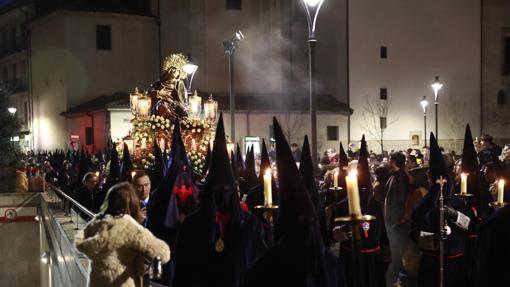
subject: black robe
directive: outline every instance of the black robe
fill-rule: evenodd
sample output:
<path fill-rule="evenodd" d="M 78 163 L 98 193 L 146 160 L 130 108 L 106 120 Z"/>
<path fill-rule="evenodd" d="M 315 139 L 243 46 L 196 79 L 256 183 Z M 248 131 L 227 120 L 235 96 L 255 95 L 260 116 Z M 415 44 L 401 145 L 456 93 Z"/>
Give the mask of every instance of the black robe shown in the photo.
<path fill-rule="evenodd" d="M 323 260 L 326 266 L 324 274 L 327 278 L 327 283 L 320 282 L 319 275 L 312 273 L 309 259 L 301 246 L 278 244 L 272 247 L 259 259 L 255 263 L 251 269 L 247 273 L 244 287 L 257 287 L 261 286 L 268 287 L 280 287 L 284 286 L 301 287 L 340 287 L 345 286 L 345 277 L 341 261 L 324 248 Z"/>
<path fill-rule="evenodd" d="M 175 252 L 175 273 L 172 287 L 236 287 L 240 286 L 246 271 L 258 256 L 262 254 L 266 248 L 263 238 L 264 236 L 261 224 L 254 215 L 241 209 L 240 214 L 240 229 L 236 232 L 232 222 L 226 226 L 224 242 L 225 246 L 223 252 L 217 252 L 209 237 L 210 220 L 199 211 L 190 214 L 183 222 L 177 238 Z M 237 279 L 235 274 L 240 274 Z"/>
<path fill-rule="evenodd" d="M 364 223 L 362 227 L 361 248 L 363 256 L 362 261 L 365 269 L 361 270 L 362 274 L 370 274 L 370 276 L 363 275 L 365 281 L 363 286 L 372 287 L 380 287 L 385 286 L 385 271 L 383 259 L 380 246 L 381 233 L 384 227 L 383 218 L 383 213 L 378 203 L 371 197 L 370 197 L 362 209 L 363 213 L 375 216 L 377 218 L 373 221 Z M 340 258 L 344 264 L 349 286 L 352 286 L 352 275 L 353 268 L 352 263 L 351 240 L 347 240 L 341 243 L 340 252 Z M 334 205 L 333 214 L 331 221 L 331 226 L 340 225 L 333 222 L 336 217 L 344 217 L 349 215 L 348 202 L 347 198 L 345 198 Z"/>
<path fill-rule="evenodd" d="M 418 278 L 419 286 L 438 286 L 439 282 L 439 210 L 437 202 L 437 192 L 429 192 L 413 210 L 410 234 L 413 241 L 420 247 L 419 240 L 421 231 L 434 233 L 435 243 L 437 249 L 433 251 L 423 250 L 421 257 Z M 464 254 L 466 238 L 466 232 L 456 225 L 448 220 L 446 220 L 448 225 L 451 229 L 451 233 L 444 242 L 444 269 L 445 287 L 458 286 L 465 286 L 467 275 L 464 264 Z M 452 195 L 449 199 L 445 199 L 445 204 L 464 214 L 468 214 L 467 210 L 463 201 Z"/>
<path fill-rule="evenodd" d="M 504 263 L 510 258 L 510 231 L 508 227 L 510 224 L 510 205 L 497 211 L 492 216 L 479 226 L 478 237 L 478 262 L 477 266 L 478 272 L 477 286 L 510 286 L 510 278 L 508 275 L 508 265 Z"/>

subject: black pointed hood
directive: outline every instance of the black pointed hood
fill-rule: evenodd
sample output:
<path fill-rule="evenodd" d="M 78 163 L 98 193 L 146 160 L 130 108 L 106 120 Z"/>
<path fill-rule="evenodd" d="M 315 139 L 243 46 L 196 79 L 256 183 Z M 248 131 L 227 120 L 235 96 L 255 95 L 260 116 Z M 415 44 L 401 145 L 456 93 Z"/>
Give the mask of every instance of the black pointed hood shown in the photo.
<path fill-rule="evenodd" d="M 286 139 L 276 118 L 273 118 L 273 124 L 276 143 L 276 151 L 278 178 L 280 198 L 279 203 L 279 213 L 275 228 L 275 235 L 276 241 L 291 234 L 295 234 L 308 233 L 311 226 L 318 221 L 317 215 L 315 209 L 311 200 L 305 184 L 301 178 L 290 148 Z"/>
<path fill-rule="evenodd" d="M 111 182 L 112 183 L 110 186 L 119 182 L 121 178 L 120 173 L 119 156 L 117 151 L 115 147 L 114 146 L 111 150 L 110 155 L 110 162 L 108 178 L 107 180 Z"/>
<path fill-rule="evenodd" d="M 365 140 L 365 135 L 363 135 L 361 141 L 361 146 L 359 151 L 359 155 L 357 167 L 359 187 L 364 188 L 370 191 L 372 187 L 371 182 L 371 177 L 369 165 L 368 161 L 369 155 L 367 147 L 367 144 Z"/>
<path fill-rule="evenodd" d="M 172 165 L 174 161 L 179 161 L 179 164 L 189 165 L 189 160 L 187 155 L 185 146 L 182 140 L 182 137 L 180 127 L 180 122 L 178 119 L 174 125 L 174 127 L 172 136 L 172 140 L 170 154 L 170 165 Z"/>
<path fill-rule="evenodd" d="M 232 217 L 239 221 L 239 200 L 236 188 L 236 184 L 233 172 L 230 163 L 228 153 L 222 114 L 220 114 L 217 127 L 211 156 L 210 169 L 205 181 L 202 193 L 202 202 L 200 211 L 212 220 L 217 212 L 230 212 Z M 224 189 L 228 186 L 230 188 Z"/>
<path fill-rule="evenodd" d="M 445 202 L 447 201 L 451 194 L 453 182 L 452 183 L 451 172 L 447 169 L 445 161 L 436 139 L 432 132 L 430 135 L 430 153 L 429 168 L 431 181 L 431 185 L 429 193 L 436 196 L 438 195 L 439 185 L 436 181 L 442 176 L 447 180 L 446 184 L 444 186 L 444 194 Z"/>
<path fill-rule="evenodd" d="M 124 143 L 123 150 L 122 162 L 121 167 L 121 177 L 123 181 L 126 181 L 131 182 L 132 180 L 131 172 L 133 171 L 133 166 L 131 158 L 128 147 L 126 143 Z"/>
<path fill-rule="evenodd" d="M 237 144 L 236 151 L 235 159 L 236 165 L 234 172 L 235 172 L 236 178 L 242 177 L 244 175 L 245 169 L 244 162 L 242 154 L 242 151 L 239 145 L 240 144 Z"/>
<path fill-rule="evenodd" d="M 461 169 L 462 171 L 471 174 L 476 174 L 479 170 L 479 165 L 476 151 L 474 147 L 472 135 L 469 124 L 466 125 L 465 133 L 463 150 L 462 157 L 462 164 Z"/>
<path fill-rule="evenodd" d="M 165 163 L 163 159 L 163 155 L 159 146 L 160 145 L 154 144 L 154 160 L 154 164 L 151 175 L 151 185 L 154 189 L 158 187 L 163 181 L 166 174 L 166 167 Z M 154 140 L 155 144 L 158 141 Z"/>
<path fill-rule="evenodd" d="M 307 189 L 314 206 L 318 212 L 320 206 L 319 195 L 317 187 L 315 181 L 313 161 L 312 161 L 309 143 L 307 134 L 305 135 L 304 142 L 302 148 L 299 171 Z"/>
<path fill-rule="evenodd" d="M 348 167 L 349 161 L 349 160 L 341 142 L 340 141 L 340 145 L 339 150 L 340 150 L 339 155 L 339 166 L 341 170 Z"/>
<path fill-rule="evenodd" d="M 248 193 L 249 190 L 257 186 L 258 184 L 258 179 L 255 168 L 255 163 L 254 148 L 253 146 L 249 148 L 248 149 L 246 156 L 244 178 L 243 186 L 241 192 L 244 194 Z"/>
<path fill-rule="evenodd" d="M 237 160 L 236 158 L 233 150 L 230 150 L 230 160 L 232 169 L 234 173 L 235 178 L 238 179 L 239 177 L 238 175 Z"/>

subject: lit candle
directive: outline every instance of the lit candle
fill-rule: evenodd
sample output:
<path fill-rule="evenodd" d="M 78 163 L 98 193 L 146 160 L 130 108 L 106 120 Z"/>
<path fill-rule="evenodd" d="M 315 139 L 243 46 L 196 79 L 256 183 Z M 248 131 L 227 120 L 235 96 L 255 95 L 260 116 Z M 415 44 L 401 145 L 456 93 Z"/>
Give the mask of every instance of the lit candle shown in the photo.
<path fill-rule="evenodd" d="M 335 171 L 333 179 L 334 179 L 333 181 L 333 185 L 335 189 L 338 188 L 338 171 Z"/>
<path fill-rule="evenodd" d="M 463 194 L 467 194 L 467 178 L 468 174 L 464 173 L 461 173 L 461 186 L 460 193 Z"/>
<path fill-rule="evenodd" d="M 504 189 L 505 181 L 502 179 L 501 178 L 498 182 L 498 187 L 497 202 L 500 204 L 502 204 L 504 199 Z"/>
<path fill-rule="evenodd" d="M 100 174 L 99 171 L 96 171 L 95 176 L 98 177 L 99 177 Z"/>
<path fill-rule="evenodd" d="M 147 139 L 145 138 L 146 137 L 142 138 L 141 144 L 141 148 L 144 149 L 146 149 L 146 143 Z"/>
<path fill-rule="evenodd" d="M 136 173 L 135 171 L 132 171 L 131 175 L 132 177 L 133 180 Z"/>
<path fill-rule="evenodd" d="M 346 178 L 347 192 L 348 200 L 348 204 L 350 215 L 356 217 L 361 217 L 362 215 L 360 205 L 360 201 L 358 187 L 357 176 L 357 172 L 354 168 L 353 170 L 351 170 Z"/>
<path fill-rule="evenodd" d="M 195 139 L 192 139 L 191 146 L 191 150 L 196 150 L 196 144 Z"/>
<path fill-rule="evenodd" d="M 264 202 L 265 206 L 271 206 L 272 204 L 272 192 L 271 177 L 272 179 L 271 169 L 269 168 L 267 169 L 266 170 L 264 176 Z"/>

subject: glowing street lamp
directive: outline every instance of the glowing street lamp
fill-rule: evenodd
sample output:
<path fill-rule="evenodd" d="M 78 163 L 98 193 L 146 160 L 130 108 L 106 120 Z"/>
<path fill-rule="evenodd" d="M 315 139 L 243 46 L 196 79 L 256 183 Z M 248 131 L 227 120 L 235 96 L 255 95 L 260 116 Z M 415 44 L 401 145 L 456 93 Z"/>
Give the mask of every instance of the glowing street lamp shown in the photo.
<path fill-rule="evenodd" d="M 230 39 L 224 41 L 223 43 L 225 54 L 228 54 L 229 58 L 229 83 L 230 105 L 230 117 L 231 127 L 230 137 L 233 143 L 235 140 L 235 104 L 234 81 L 234 63 L 233 59 L 234 53 L 237 47 L 237 42 L 244 40 L 244 34 L 239 30 L 237 30 Z"/>
<path fill-rule="evenodd" d="M 309 54 L 308 52 L 309 60 L 309 85 L 310 109 L 311 131 L 311 139 L 312 159 L 316 164 L 317 160 L 317 127 L 316 104 L 317 104 L 315 88 L 315 46 L 317 41 L 315 35 L 315 31 L 317 19 L 320 8 L 325 0 L 303 0 L 303 4 L 306 12 L 308 27 L 308 42 Z"/>
<path fill-rule="evenodd" d="M 426 118 L 426 114 L 428 103 L 428 99 L 427 101 L 426 96 L 423 96 L 423 98 L 421 102 L 420 100 L 420 104 L 423 110 L 424 120 L 424 146 L 427 146 L 427 127 L 426 122 L 427 124 Z"/>
<path fill-rule="evenodd" d="M 439 91 L 443 86 L 443 85 L 439 80 L 439 76 L 436 76 L 434 81 L 431 86 L 434 92 L 435 115 L 435 133 L 436 139 L 439 139 L 438 132 L 438 115 Z"/>

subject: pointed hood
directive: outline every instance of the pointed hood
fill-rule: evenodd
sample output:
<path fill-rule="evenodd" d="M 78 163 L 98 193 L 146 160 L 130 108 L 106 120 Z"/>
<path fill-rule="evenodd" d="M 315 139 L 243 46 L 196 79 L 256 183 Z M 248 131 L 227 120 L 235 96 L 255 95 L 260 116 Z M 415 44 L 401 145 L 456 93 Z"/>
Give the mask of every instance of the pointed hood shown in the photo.
<path fill-rule="evenodd" d="M 236 155 L 235 159 L 236 163 L 236 168 L 234 171 L 236 174 L 236 178 L 238 178 L 243 176 L 245 171 L 244 160 L 243 161 L 242 151 L 239 145 L 240 144 L 237 144 L 236 151 Z"/>
<path fill-rule="evenodd" d="M 151 185 L 154 189 L 158 187 L 163 181 L 166 174 L 166 167 L 165 163 L 163 159 L 163 155 L 159 146 L 160 145 L 154 144 L 154 165 L 151 174 Z M 153 141 L 156 142 L 156 140 Z"/>
<path fill-rule="evenodd" d="M 340 170 L 343 170 L 343 168 L 347 168 L 349 163 L 349 160 L 341 142 L 340 141 L 340 145 L 339 150 L 340 150 L 339 155 L 339 164 Z"/>
<path fill-rule="evenodd" d="M 110 155 L 110 159 L 109 172 L 107 182 L 111 183 L 110 187 L 119 182 L 121 177 L 120 175 L 120 171 L 119 158 L 118 153 L 115 147 L 114 146 L 111 150 Z"/>
<path fill-rule="evenodd" d="M 444 187 L 444 192 L 445 204 L 451 194 L 453 182 L 452 181 L 451 174 L 448 170 L 445 163 L 443 155 L 440 149 L 436 139 L 432 132 L 430 135 L 430 153 L 429 168 L 431 181 L 431 185 L 429 193 L 432 195 L 437 196 L 440 188 L 438 183 L 436 182 L 442 175 L 447 181 Z"/>
<path fill-rule="evenodd" d="M 185 146 L 182 140 L 182 137 L 180 127 L 180 122 L 178 119 L 174 125 L 174 127 L 172 137 L 171 149 L 170 154 L 170 162 L 171 160 L 170 166 L 174 161 L 178 161 L 181 163 L 179 164 L 189 165 L 189 160 L 187 155 Z"/>
<path fill-rule="evenodd" d="M 223 115 L 220 114 L 216 131 L 212 153 L 209 172 L 205 181 L 202 194 L 202 204 L 200 208 L 201 212 L 211 217 L 211 221 L 216 213 L 217 212 L 230 212 L 231 215 L 239 219 L 239 201 L 237 193 L 235 189 L 236 184 L 233 172 L 230 163 L 228 155 L 227 146 L 223 121 Z M 228 191 L 224 188 L 229 185 Z"/>
<path fill-rule="evenodd" d="M 299 170 L 302 178 L 309 193 L 311 199 L 316 210 L 319 210 L 320 206 L 319 193 L 315 181 L 313 161 L 312 161 L 309 143 L 307 134 L 305 135 L 304 142 L 302 148 L 302 150 L 300 162 L 300 166 Z"/>
<path fill-rule="evenodd" d="M 236 158 L 233 150 L 230 150 L 230 160 L 232 169 L 234 173 L 235 178 L 237 179 L 239 178 L 238 173 L 237 164 L 237 160 Z"/>
<path fill-rule="evenodd" d="M 301 236 L 309 232 L 312 225 L 316 224 L 318 220 L 315 209 L 311 200 L 305 184 L 301 178 L 290 148 L 286 139 L 276 118 L 273 118 L 273 124 L 276 143 L 276 151 L 278 178 L 280 198 L 279 203 L 279 213 L 275 228 L 275 235 L 276 241 L 284 237 L 292 235 L 297 233 Z"/>
<path fill-rule="evenodd" d="M 255 164 L 254 147 L 252 146 L 248 148 L 248 150 L 246 156 L 245 166 L 244 179 L 242 186 L 241 191 L 243 195 L 249 192 L 249 190 L 250 190 L 258 185 L 258 179 L 255 168 Z"/>
<path fill-rule="evenodd" d="M 122 162 L 121 167 L 121 177 L 123 181 L 125 181 L 132 182 L 132 178 L 131 173 L 133 170 L 133 166 L 131 158 L 128 147 L 126 143 L 124 143 L 123 150 Z"/>
<path fill-rule="evenodd" d="M 269 168 L 271 168 L 271 165 L 270 160 L 265 142 L 264 138 L 262 141 L 261 154 L 260 161 L 259 178 L 258 176 L 259 181 L 259 184 L 263 184 L 263 178 L 265 171 Z"/>
<path fill-rule="evenodd" d="M 465 172 L 471 174 L 475 174 L 480 170 L 476 151 L 474 147 L 473 140 L 469 124 L 467 124 L 465 131 L 464 143 L 462 155 L 462 164 L 461 168 L 462 172 Z"/>
<path fill-rule="evenodd" d="M 359 151 L 359 155 L 357 169 L 358 175 L 357 175 L 360 188 L 364 188 L 370 191 L 372 187 L 371 182 L 371 177 L 369 165 L 368 161 L 369 155 L 367 147 L 367 144 L 365 140 L 365 135 L 363 135 L 361 141 L 361 146 Z"/>

